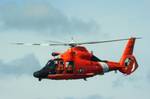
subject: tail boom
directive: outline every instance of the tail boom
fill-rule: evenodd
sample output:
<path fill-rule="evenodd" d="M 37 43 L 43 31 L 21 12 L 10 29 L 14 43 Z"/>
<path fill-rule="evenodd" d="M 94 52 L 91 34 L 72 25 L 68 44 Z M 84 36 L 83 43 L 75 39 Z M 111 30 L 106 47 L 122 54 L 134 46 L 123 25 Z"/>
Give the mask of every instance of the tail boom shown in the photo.
<path fill-rule="evenodd" d="M 118 70 L 124 74 L 129 75 L 135 71 L 138 67 L 138 64 L 134 55 L 133 56 L 133 51 L 136 38 L 129 38 L 129 39 L 123 53 L 121 58 L 119 62 L 107 61 L 107 65 L 109 66 L 109 71 Z"/>
<path fill-rule="evenodd" d="M 121 72 L 128 75 L 132 73 L 138 68 L 138 64 L 134 55 L 133 56 L 133 51 L 136 38 L 130 38 L 128 41 L 122 56 L 119 62 L 119 63 L 121 67 L 119 70 Z"/>

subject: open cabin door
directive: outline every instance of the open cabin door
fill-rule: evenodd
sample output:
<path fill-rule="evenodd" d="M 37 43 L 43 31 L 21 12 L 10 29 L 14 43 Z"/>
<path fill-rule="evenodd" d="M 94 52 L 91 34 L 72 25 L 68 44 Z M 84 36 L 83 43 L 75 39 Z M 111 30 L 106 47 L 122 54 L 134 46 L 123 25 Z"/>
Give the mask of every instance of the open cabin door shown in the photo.
<path fill-rule="evenodd" d="M 57 62 L 56 69 L 56 73 L 59 74 L 63 73 L 65 69 L 63 68 L 65 68 L 65 64 L 63 60 L 58 60 Z"/>
<path fill-rule="evenodd" d="M 75 66 L 73 61 L 68 61 L 70 62 L 66 62 L 66 73 L 73 73 L 75 68 Z"/>

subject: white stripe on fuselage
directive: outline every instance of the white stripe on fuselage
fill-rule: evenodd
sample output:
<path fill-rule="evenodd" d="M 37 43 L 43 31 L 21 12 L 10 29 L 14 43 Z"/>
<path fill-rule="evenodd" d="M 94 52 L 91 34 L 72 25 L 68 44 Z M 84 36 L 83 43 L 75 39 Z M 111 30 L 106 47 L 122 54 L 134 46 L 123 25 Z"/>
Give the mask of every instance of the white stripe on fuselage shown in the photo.
<path fill-rule="evenodd" d="M 103 74 L 104 73 L 109 71 L 109 67 L 107 63 L 103 62 L 99 62 L 103 70 Z"/>

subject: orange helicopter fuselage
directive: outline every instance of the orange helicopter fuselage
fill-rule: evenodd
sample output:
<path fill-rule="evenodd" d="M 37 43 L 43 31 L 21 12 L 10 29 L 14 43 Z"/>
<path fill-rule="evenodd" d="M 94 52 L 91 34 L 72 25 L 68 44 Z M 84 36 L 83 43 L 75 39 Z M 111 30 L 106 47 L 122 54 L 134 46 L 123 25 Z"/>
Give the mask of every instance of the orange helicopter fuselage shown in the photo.
<path fill-rule="evenodd" d="M 63 72 L 60 73 L 59 71 L 62 71 L 58 69 L 61 64 L 58 62 L 56 70 L 56 74 L 52 75 L 53 74 L 49 74 L 48 77 L 50 79 L 57 79 L 55 80 L 62 79 L 82 79 L 82 78 L 84 79 L 88 77 L 91 77 L 98 74 L 104 74 L 106 72 L 117 69 L 117 67 L 115 66 L 113 67 L 112 65 L 117 65 L 115 64 L 119 65 L 116 63 L 112 62 L 112 63 L 107 61 L 103 61 L 99 59 L 87 50 L 85 47 L 81 46 L 75 46 L 77 47 L 72 47 L 67 50 L 67 51 L 62 54 L 60 54 L 60 59 L 62 59 L 63 63 Z M 69 67 L 68 64 L 70 62 L 72 62 L 72 67 Z M 70 71 L 67 69 L 70 69 L 71 72 L 67 72 Z"/>

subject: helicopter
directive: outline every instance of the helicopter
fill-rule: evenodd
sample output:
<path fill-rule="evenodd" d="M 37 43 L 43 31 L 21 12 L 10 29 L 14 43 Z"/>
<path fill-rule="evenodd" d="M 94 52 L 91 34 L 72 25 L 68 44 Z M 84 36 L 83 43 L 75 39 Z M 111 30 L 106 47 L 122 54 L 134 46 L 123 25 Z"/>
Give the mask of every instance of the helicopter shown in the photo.
<path fill-rule="evenodd" d="M 115 71 L 115 72 L 119 71 L 124 74 L 126 75 L 130 75 L 132 73 L 138 68 L 138 64 L 134 55 L 133 56 L 133 51 L 136 39 L 142 39 L 138 37 L 131 37 L 129 38 L 124 39 L 120 39 L 101 41 L 88 42 L 72 43 L 63 43 L 61 42 L 49 43 L 48 46 L 69 46 L 69 47 L 66 51 L 62 53 L 56 52 L 52 52 L 52 56 L 55 58 L 49 60 L 43 68 L 33 73 L 33 76 L 39 80 L 40 81 L 43 79 L 62 80 L 84 79 L 86 82 L 87 78 L 92 77 L 98 75 L 103 75 L 108 72 Z M 119 61 L 116 62 L 107 60 L 102 60 L 97 57 L 91 52 L 88 51 L 86 47 L 85 47 L 82 45 L 93 44 L 104 43 L 121 41 L 125 41 L 126 40 L 128 41 L 126 45 L 122 55 Z M 30 45 L 40 46 L 42 44 L 38 43 L 34 43 Z M 24 43 L 16 43 L 14 44 L 21 45 L 27 45 Z"/>

